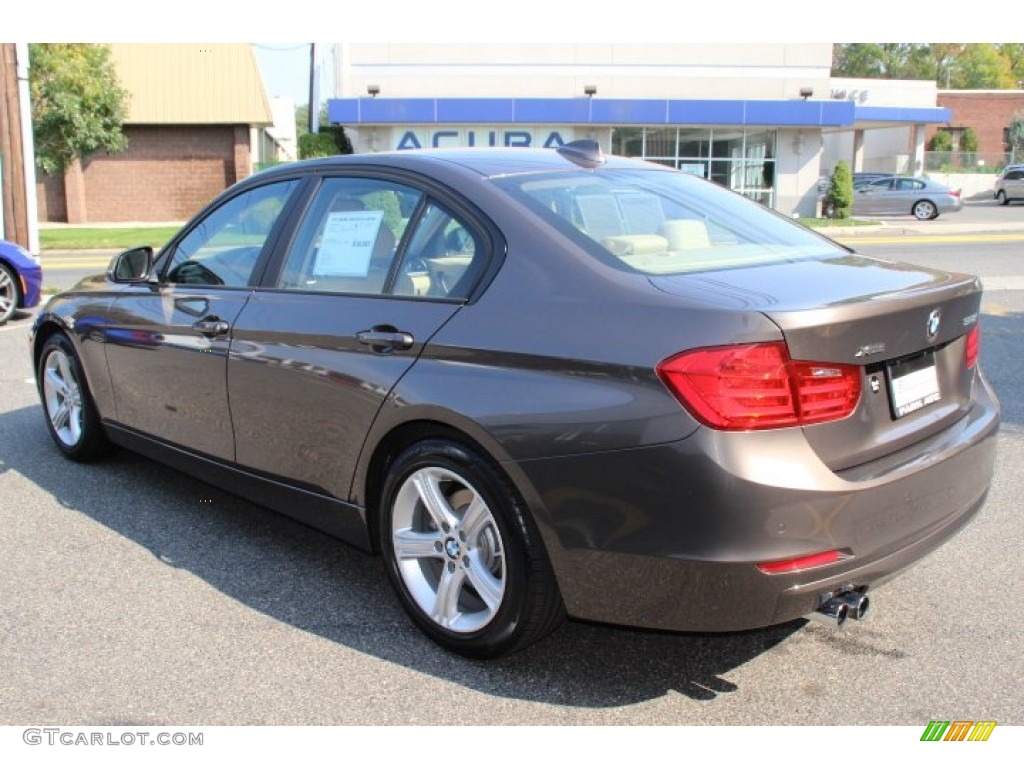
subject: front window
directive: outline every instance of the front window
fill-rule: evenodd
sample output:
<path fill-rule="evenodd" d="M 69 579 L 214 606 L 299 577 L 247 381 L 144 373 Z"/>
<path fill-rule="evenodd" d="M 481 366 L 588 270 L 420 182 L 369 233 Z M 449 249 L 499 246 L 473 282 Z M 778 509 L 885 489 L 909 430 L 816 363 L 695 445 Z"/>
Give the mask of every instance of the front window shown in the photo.
<path fill-rule="evenodd" d="M 601 170 L 590 173 L 583 172 L 514 176 L 495 179 L 495 183 L 531 207 L 537 213 L 606 262 L 651 275 L 693 272 L 812 257 L 845 255 L 845 251 L 811 231 L 741 197 L 683 173 L 636 170 Z"/>
<path fill-rule="evenodd" d="M 230 199 L 199 222 L 177 245 L 167 261 L 164 280 L 171 283 L 232 287 L 244 287 L 248 285 L 264 244 L 277 221 L 290 195 L 297 185 L 297 181 L 289 180 L 255 188 Z"/>

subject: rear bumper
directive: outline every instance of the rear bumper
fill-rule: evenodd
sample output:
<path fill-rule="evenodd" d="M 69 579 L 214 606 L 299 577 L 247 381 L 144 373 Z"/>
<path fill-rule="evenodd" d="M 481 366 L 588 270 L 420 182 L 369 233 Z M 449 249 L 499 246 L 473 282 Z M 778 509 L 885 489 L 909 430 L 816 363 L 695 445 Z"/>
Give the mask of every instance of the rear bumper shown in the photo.
<path fill-rule="evenodd" d="M 832 473 L 812 452 L 798 429 L 732 434 L 703 429 L 681 442 L 639 449 L 518 463 L 526 481 L 528 501 L 536 511 L 569 614 L 587 620 L 671 630 L 734 631 L 776 624 L 814 612 L 824 592 L 875 585 L 929 553 L 960 530 L 982 506 L 992 476 L 1000 407 L 983 376 L 978 376 L 974 407 L 953 426 L 899 453 L 843 473 Z M 754 564 L 794 557 L 837 548 L 847 556 L 838 563 L 797 573 L 765 575 Z"/>

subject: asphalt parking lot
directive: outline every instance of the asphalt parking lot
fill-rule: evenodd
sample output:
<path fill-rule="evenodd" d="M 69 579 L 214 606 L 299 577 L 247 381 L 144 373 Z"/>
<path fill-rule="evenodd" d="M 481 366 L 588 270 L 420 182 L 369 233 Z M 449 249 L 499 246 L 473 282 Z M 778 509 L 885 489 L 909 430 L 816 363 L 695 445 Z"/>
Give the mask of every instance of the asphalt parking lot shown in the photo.
<path fill-rule="evenodd" d="M 985 314 L 982 359 L 1006 407 L 995 482 L 986 507 L 965 531 L 900 577 L 872 591 L 873 616 L 841 632 L 802 620 L 760 631 L 726 635 L 661 634 L 574 623 L 521 654 L 496 662 L 472 662 L 446 654 L 427 641 L 406 619 L 390 591 L 380 561 L 256 506 L 127 452 L 91 467 L 69 463 L 52 447 L 42 421 L 26 350 L 27 316 L 0 330 L 0 524 L 6 533 L 0 540 L 0 724 L 133 724 L 756 725 L 924 725 L 934 719 L 996 720 L 1001 724 L 1024 724 L 1023 667 L 1014 599 L 1024 538 L 1018 499 L 1024 497 L 1024 367 L 1018 358 L 1024 320 L 1019 291 L 1009 290 L 1001 311 Z"/>

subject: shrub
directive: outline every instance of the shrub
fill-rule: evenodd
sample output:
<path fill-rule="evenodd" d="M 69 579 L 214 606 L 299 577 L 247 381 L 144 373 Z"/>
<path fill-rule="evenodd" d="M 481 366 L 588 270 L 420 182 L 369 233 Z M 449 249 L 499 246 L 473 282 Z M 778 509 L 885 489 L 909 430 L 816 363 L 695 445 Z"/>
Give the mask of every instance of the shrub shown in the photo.
<path fill-rule="evenodd" d="M 976 133 L 973 128 L 967 127 L 963 132 L 960 139 L 960 152 L 978 152 L 978 138 Z"/>
<path fill-rule="evenodd" d="M 953 147 L 951 134 L 948 131 L 940 130 L 929 140 L 928 148 L 930 151 L 943 152 L 951 152 Z"/>
<path fill-rule="evenodd" d="M 306 132 L 300 135 L 298 141 L 298 150 L 300 159 L 331 156 L 339 154 L 339 150 L 332 135 L 325 133 L 318 133 L 314 134 Z"/>
<path fill-rule="evenodd" d="M 825 201 L 825 213 L 828 218 L 846 219 L 850 217 L 853 200 L 853 181 L 849 166 L 845 161 L 839 161 L 832 174 L 829 189 Z"/>
<path fill-rule="evenodd" d="M 342 154 L 352 154 L 353 150 L 350 142 L 342 126 L 328 125 L 322 125 L 319 132 L 315 134 L 306 132 L 300 135 L 298 141 L 299 159 L 304 159 L 337 155 Z"/>

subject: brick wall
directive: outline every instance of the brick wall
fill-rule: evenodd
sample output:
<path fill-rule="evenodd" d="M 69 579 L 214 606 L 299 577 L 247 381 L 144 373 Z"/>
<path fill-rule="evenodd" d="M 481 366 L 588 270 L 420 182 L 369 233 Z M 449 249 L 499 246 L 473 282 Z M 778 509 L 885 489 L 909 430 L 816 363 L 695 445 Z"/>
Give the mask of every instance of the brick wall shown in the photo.
<path fill-rule="evenodd" d="M 67 220 L 66 206 L 64 192 L 63 175 L 47 175 L 37 168 L 36 182 L 36 192 L 38 212 L 38 220 L 46 222 L 62 222 Z"/>
<path fill-rule="evenodd" d="M 84 182 L 84 218 L 82 222 L 175 221 L 188 219 L 212 198 L 249 172 L 249 127 L 221 126 L 125 126 L 128 150 L 112 155 L 97 153 L 81 164 Z M 43 221 L 62 221 L 80 207 L 67 204 L 64 178 L 44 177 L 37 187 L 40 215 Z"/>
<path fill-rule="evenodd" d="M 978 152 L 1004 152 L 1006 148 L 1003 136 L 1004 129 L 1008 127 L 1015 111 L 1024 111 L 1024 91 L 1008 91 L 1004 93 L 981 92 L 977 93 L 939 93 L 937 100 L 939 106 L 949 108 L 952 113 L 949 125 L 953 127 L 971 127 L 978 134 Z M 940 126 L 930 126 L 928 133 L 928 140 L 935 134 Z"/>

